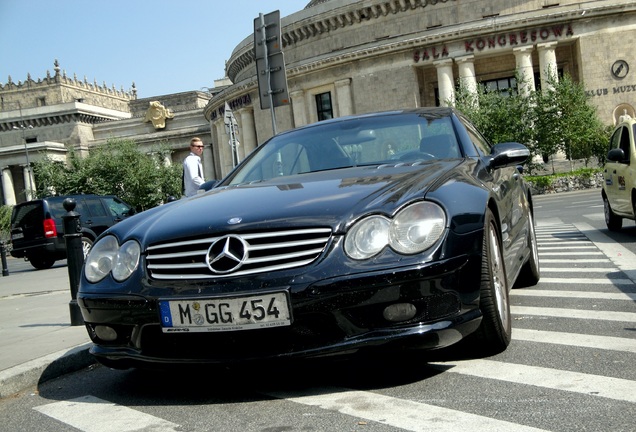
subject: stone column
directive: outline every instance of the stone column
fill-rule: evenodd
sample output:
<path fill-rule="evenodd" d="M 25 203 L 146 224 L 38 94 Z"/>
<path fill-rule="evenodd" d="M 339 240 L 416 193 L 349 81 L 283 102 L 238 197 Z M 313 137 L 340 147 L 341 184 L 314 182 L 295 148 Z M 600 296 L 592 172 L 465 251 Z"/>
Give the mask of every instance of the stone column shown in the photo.
<path fill-rule="evenodd" d="M 524 95 L 528 95 L 530 92 L 535 90 L 535 85 L 532 58 L 532 46 L 528 46 L 524 47 L 512 49 L 516 60 L 516 68 L 520 82 L 518 83 L 520 94 Z"/>
<path fill-rule="evenodd" d="M 240 141 L 244 152 L 244 158 L 252 152 L 258 146 L 256 135 L 254 115 L 254 109 L 250 107 L 239 110 L 239 116 L 240 114 L 242 128 L 241 131 L 241 137 Z"/>
<path fill-rule="evenodd" d="M 23 174 L 25 194 L 26 200 L 29 201 L 33 199 L 33 192 L 36 188 L 35 182 L 30 167 L 26 165 L 23 165 Z"/>
<path fill-rule="evenodd" d="M 211 142 L 205 145 L 203 151 L 202 155 L 202 159 L 203 173 L 205 181 L 207 181 L 215 178 L 214 174 L 213 149 L 213 143 Z"/>
<path fill-rule="evenodd" d="M 455 61 L 457 63 L 459 71 L 459 76 L 460 84 L 468 91 L 472 94 L 477 94 L 477 83 L 475 71 L 474 66 L 474 55 L 464 56 L 465 57 L 456 58 Z"/>
<path fill-rule="evenodd" d="M 294 121 L 294 127 L 299 127 L 308 124 L 306 107 L 305 100 L 305 92 L 302 90 L 297 90 L 289 93 L 291 99 Z"/>
<path fill-rule="evenodd" d="M 454 88 L 453 63 L 453 59 L 446 59 L 444 60 L 437 61 L 433 63 L 437 69 L 438 87 L 440 106 L 444 107 L 447 106 L 452 106 L 454 103 Z"/>
<path fill-rule="evenodd" d="M 350 77 L 345 79 L 336 81 L 335 83 L 335 90 L 338 109 L 338 115 L 340 117 L 354 114 L 353 111 L 353 104 L 351 92 L 351 81 Z"/>
<path fill-rule="evenodd" d="M 232 149 L 229 142 L 230 138 L 226 132 L 224 123 L 222 118 L 216 122 L 217 130 L 217 134 L 219 138 L 218 144 L 218 148 L 220 164 L 221 169 L 220 176 L 223 177 L 233 169 L 233 164 Z"/>
<path fill-rule="evenodd" d="M 16 205 L 16 199 L 11 171 L 9 167 L 4 167 L 1 169 L 2 173 L 2 177 L 1 177 L 3 192 L 3 200 L 5 205 Z"/>
<path fill-rule="evenodd" d="M 543 43 L 537 44 L 537 47 L 539 55 L 539 61 L 541 85 L 542 90 L 553 90 L 553 85 L 550 84 L 549 79 L 552 78 L 556 84 L 558 81 L 558 68 L 556 58 L 556 50 L 557 42 L 550 42 L 548 43 Z"/>

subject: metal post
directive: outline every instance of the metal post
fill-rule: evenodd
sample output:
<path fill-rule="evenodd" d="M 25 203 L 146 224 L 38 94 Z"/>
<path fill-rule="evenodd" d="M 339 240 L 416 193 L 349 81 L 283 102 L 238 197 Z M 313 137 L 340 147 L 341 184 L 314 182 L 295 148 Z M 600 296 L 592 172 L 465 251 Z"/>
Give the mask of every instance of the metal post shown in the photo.
<path fill-rule="evenodd" d="M 2 265 L 2 276 L 9 276 L 9 272 L 7 263 L 6 246 L 6 242 L 1 240 L 0 241 L 0 254 Z"/>
<path fill-rule="evenodd" d="M 67 253 L 67 263 L 71 294 L 71 300 L 69 303 L 71 326 L 76 326 L 83 325 L 84 323 L 79 306 L 77 302 L 77 295 L 82 268 L 84 260 L 82 245 L 82 237 L 80 223 L 80 214 L 74 211 L 77 202 L 71 198 L 64 199 L 63 205 L 67 212 L 63 217 L 64 225 L 64 235 Z"/>
<path fill-rule="evenodd" d="M 267 37 L 265 20 L 264 15 L 260 12 L 259 17 L 261 26 L 260 30 L 262 36 L 264 56 L 266 78 L 269 102 L 272 121 L 272 125 L 273 135 L 277 135 L 276 118 L 274 107 L 273 98 L 273 94 L 271 86 L 271 71 L 269 65 L 267 42 Z"/>

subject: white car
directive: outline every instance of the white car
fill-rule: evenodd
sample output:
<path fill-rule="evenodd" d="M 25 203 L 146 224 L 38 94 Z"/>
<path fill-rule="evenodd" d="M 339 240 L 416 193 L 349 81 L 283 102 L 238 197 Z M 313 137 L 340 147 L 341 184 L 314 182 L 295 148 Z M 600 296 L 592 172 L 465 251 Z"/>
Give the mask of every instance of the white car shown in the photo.
<path fill-rule="evenodd" d="M 621 229 L 623 218 L 636 220 L 636 150 L 635 146 L 636 128 L 636 120 L 627 115 L 623 115 L 613 132 L 610 141 L 610 147 L 604 169 L 604 181 L 602 193 L 606 225 L 610 231 L 617 231 Z"/>

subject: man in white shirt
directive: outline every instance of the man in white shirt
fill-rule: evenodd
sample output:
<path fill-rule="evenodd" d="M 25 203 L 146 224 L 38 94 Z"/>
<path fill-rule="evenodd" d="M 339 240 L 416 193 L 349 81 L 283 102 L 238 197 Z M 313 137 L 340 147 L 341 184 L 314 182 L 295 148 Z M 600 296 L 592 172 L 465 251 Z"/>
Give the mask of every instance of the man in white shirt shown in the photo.
<path fill-rule="evenodd" d="M 203 172 L 201 161 L 201 156 L 203 152 L 204 145 L 200 138 L 196 137 L 190 141 L 190 154 L 183 160 L 183 174 L 184 194 L 188 197 L 196 195 L 198 190 L 199 186 L 205 182 Z"/>

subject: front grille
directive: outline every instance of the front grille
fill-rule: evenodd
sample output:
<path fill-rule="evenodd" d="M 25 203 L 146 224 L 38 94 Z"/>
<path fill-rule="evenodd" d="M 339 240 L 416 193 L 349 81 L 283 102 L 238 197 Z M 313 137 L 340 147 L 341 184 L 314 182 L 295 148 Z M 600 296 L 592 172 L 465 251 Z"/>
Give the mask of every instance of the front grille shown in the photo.
<path fill-rule="evenodd" d="M 287 269 L 307 265 L 314 261 L 324 250 L 331 235 L 330 228 L 313 228 L 309 229 L 298 229 L 270 232 L 244 233 L 201 238 L 195 238 L 167 243 L 155 244 L 148 247 L 146 260 L 149 274 L 152 278 L 166 280 L 224 278 Z"/>

